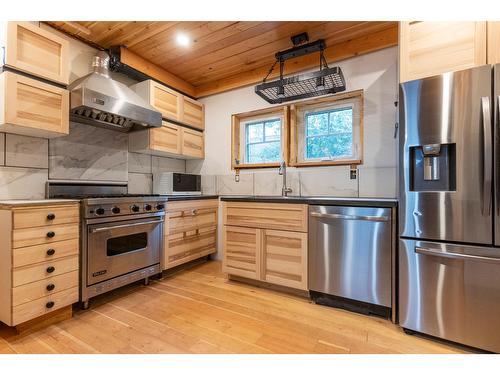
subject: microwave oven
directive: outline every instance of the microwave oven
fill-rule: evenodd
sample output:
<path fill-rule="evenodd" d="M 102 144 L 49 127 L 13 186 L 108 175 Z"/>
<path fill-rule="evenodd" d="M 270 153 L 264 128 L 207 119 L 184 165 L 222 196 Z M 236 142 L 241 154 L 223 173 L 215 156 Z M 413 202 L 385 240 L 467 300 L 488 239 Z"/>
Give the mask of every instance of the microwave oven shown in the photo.
<path fill-rule="evenodd" d="M 164 173 L 157 173 L 153 174 L 153 194 L 170 195 L 201 195 L 201 175 L 172 172 L 168 172 Z"/>

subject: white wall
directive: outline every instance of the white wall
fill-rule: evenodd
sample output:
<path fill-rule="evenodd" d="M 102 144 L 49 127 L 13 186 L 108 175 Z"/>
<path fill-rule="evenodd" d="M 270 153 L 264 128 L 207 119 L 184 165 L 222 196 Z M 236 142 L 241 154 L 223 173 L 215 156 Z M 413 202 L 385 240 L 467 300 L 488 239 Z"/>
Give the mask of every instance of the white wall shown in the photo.
<path fill-rule="evenodd" d="M 394 126 L 398 109 L 394 106 L 397 96 L 397 48 L 394 47 L 339 62 L 347 83 L 347 91 L 364 89 L 364 162 L 359 168 L 357 180 L 349 180 L 349 166 L 293 168 L 289 169 L 294 194 L 301 195 L 375 196 L 380 197 L 396 197 L 397 140 L 394 136 Z M 270 107 L 270 105 L 254 93 L 254 87 L 250 86 L 211 96 L 200 100 L 205 103 L 206 123 L 205 137 L 206 156 L 204 161 L 187 161 L 187 171 L 204 175 L 206 192 L 224 194 L 241 194 L 274 195 L 280 193 L 280 182 L 276 171 L 260 170 L 247 172 L 242 171 L 241 183 L 235 183 L 230 161 L 231 137 L 231 114 Z"/>

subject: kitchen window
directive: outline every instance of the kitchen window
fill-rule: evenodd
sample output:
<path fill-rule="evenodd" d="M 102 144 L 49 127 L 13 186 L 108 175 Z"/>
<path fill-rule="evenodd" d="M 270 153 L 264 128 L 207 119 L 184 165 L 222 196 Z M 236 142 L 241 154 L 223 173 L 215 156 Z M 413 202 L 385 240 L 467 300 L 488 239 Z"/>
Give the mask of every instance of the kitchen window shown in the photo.
<path fill-rule="evenodd" d="M 291 136 L 291 165 L 300 166 L 335 165 L 344 164 L 360 164 L 362 160 L 362 105 L 363 101 L 362 90 L 346 93 L 295 104 L 291 108 L 292 123 Z"/>
<path fill-rule="evenodd" d="M 287 160 L 288 140 L 288 106 L 281 106 L 279 107 L 273 107 L 262 110 L 255 111 L 237 114 L 232 116 L 232 169 L 276 167 L 280 165 L 281 160 Z"/>

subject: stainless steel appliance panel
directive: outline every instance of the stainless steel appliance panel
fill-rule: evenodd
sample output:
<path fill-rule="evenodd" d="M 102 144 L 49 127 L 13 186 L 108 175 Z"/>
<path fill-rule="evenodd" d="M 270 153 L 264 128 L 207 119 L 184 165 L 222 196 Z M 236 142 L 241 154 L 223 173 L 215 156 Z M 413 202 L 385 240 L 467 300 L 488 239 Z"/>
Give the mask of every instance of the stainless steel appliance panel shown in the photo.
<path fill-rule="evenodd" d="M 498 306 L 500 299 L 500 250 L 492 247 L 475 247 L 414 240 L 401 240 L 399 248 L 399 322 L 402 327 L 491 351 L 500 352 L 500 317 Z"/>
<path fill-rule="evenodd" d="M 156 264 L 160 264 L 161 241 L 163 234 L 163 221 L 161 217 L 149 217 L 151 218 L 119 221 L 88 225 L 87 230 L 87 285 L 93 285 L 99 282 Z"/>
<path fill-rule="evenodd" d="M 482 244 L 492 244 L 492 147 L 490 106 L 491 84 L 491 65 L 450 73 L 400 84 L 400 236 L 405 237 Z M 421 149 L 422 153 L 433 149 L 439 154 L 441 149 L 448 151 L 447 160 L 441 164 L 443 169 L 448 169 L 450 179 L 439 184 L 439 179 L 444 178 L 446 170 L 433 171 L 429 169 L 440 167 L 434 155 L 423 155 L 423 158 L 412 158 L 412 152 Z M 412 175 L 413 164 L 423 162 L 428 157 L 427 163 L 421 177 Z M 423 181 L 413 181 L 416 176 Z M 417 182 L 426 188 L 419 188 Z"/>
<path fill-rule="evenodd" d="M 387 307 L 391 307 L 391 208 L 330 206 L 309 206 L 309 289 L 315 291 Z"/>

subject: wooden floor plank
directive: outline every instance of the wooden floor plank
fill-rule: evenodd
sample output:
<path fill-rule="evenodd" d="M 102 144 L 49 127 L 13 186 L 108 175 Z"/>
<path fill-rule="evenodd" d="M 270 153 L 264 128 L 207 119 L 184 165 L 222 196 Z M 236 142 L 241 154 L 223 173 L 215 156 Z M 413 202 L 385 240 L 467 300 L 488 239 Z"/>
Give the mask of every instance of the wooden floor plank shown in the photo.
<path fill-rule="evenodd" d="M 463 347 L 421 337 L 405 335 L 401 328 L 382 318 L 361 315 L 342 310 L 316 305 L 306 298 L 227 280 L 221 270 L 221 262 L 214 261 L 196 265 L 192 268 L 173 273 L 146 286 L 137 283 L 92 299 L 90 310 L 76 310 L 73 318 L 28 334 L 16 335 L 7 326 L 0 326 L 0 354 L 27 353 L 331 353 L 464 353 L 469 351 Z"/>

